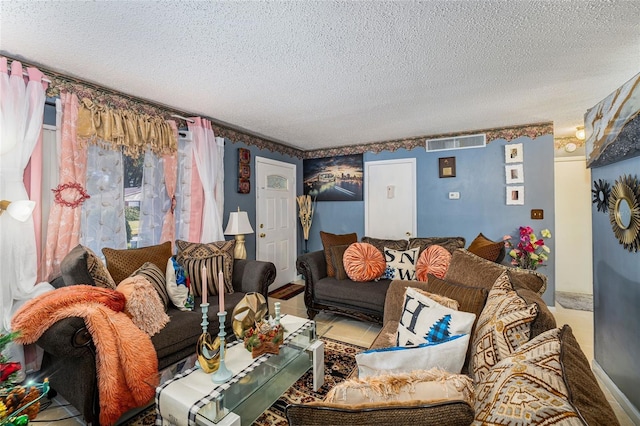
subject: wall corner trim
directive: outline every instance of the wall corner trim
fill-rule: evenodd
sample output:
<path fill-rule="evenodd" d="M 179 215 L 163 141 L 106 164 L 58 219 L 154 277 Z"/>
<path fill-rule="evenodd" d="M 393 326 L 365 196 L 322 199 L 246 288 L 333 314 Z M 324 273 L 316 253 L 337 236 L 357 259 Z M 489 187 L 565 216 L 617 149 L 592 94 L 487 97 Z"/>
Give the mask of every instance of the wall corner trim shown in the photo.
<path fill-rule="evenodd" d="M 592 362 L 592 368 L 595 375 L 602 383 L 612 395 L 614 399 L 618 402 L 627 415 L 629 416 L 633 424 L 640 424 L 640 412 L 629 400 L 602 368 L 595 359 Z"/>

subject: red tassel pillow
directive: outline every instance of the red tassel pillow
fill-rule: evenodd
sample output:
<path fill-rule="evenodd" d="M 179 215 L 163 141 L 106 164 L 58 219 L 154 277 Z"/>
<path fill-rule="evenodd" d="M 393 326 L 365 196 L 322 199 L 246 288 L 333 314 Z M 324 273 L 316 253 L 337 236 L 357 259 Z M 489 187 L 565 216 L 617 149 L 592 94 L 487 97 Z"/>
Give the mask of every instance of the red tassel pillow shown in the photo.
<path fill-rule="evenodd" d="M 451 259 L 451 253 L 443 247 L 438 245 L 432 245 L 423 251 L 418 260 L 416 267 L 416 275 L 418 280 L 426 282 L 428 281 L 428 274 L 431 274 L 438 278 L 442 279 L 445 275 L 448 269 Z"/>
<path fill-rule="evenodd" d="M 371 281 L 380 277 L 385 272 L 386 264 L 383 254 L 374 246 L 367 243 L 356 243 L 350 245 L 345 251 L 343 256 L 343 260 L 346 274 L 354 281 L 361 282 Z"/>

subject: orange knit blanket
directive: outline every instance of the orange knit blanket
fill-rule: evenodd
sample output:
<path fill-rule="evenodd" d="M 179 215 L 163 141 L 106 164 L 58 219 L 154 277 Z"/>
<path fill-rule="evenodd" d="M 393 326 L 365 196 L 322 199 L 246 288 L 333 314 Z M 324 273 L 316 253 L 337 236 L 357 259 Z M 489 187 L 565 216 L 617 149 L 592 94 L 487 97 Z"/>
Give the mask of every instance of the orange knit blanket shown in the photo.
<path fill-rule="evenodd" d="M 158 366 L 157 355 L 148 335 L 136 327 L 128 316 L 122 311 L 125 303 L 124 296 L 117 291 L 85 285 L 77 285 L 62 288 L 43 294 L 29 301 L 17 311 L 12 320 L 12 329 L 21 333 L 17 341 L 24 344 L 34 343 L 52 325 L 59 320 L 70 317 L 82 317 L 91 335 L 96 348 L 96 364 L 100 405 L 100 424 L 113 425 L 124 412 L 147 403 L 154 397 L 158 378 L 157 370 Z"/>

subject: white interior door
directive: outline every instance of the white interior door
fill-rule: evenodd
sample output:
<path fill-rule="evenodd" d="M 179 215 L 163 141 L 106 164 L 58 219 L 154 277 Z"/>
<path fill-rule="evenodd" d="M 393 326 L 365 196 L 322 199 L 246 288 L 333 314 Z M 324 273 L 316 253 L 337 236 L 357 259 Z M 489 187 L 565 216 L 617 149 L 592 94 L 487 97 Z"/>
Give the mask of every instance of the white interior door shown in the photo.
<path fill-rule="evenodd" d="M 275 281 L 270 287 L 271 290 L 293 281 L 296 276 L 295 264 L 296 248 L 296 203 L 295 198 L 296 178 L 296 165 L 260 157 L 256 157 L 256 222 L 257 226 L 256 259 L 271 262 L 276 266 L 277 274 Z"/>
<path fill-rule="evenodd" d="M 416 203 L 416 161 L 414 157 L 405 159 L 365 162 L 365 236 L 388 239 L 405 239 L 416 236 L 417 230 Z"/>
<path fill-rule="evenodd" d="M 591 180 L 591 170 L 586 167 L 586 161 L 584 157 L 555 158 L 555 231 L 553 235 L 555 242 L 555 291 L 593 294 L 592 263 L 592 231 Z"/>

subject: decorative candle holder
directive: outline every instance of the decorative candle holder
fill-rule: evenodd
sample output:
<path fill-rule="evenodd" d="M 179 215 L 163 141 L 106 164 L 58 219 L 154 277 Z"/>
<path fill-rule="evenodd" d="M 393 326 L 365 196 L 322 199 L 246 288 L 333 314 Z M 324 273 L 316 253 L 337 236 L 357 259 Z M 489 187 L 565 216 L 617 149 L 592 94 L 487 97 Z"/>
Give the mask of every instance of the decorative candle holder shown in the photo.
<path fill-rule="evenodd" d="M 280 318 L 281 320 L 280 311 L 280 302 L 276 302 L 274 303 L 275 315 L 275 324 L 278 325 L 280 324 Z"/>
<path fill-rule="evenodd" d="M 225 340 L 226 334 L 225 329 L 226 311 L 222 311 L 217 313 L 219 320 L 220 326 L 220 330 L 218 335 L 220 344 L 219 359 L 219 366 L 217 370 L 212 377 L 212 381 L 217 384 L 225 383 L 233 377 L 232 372 L 226 367 L 225 362 Z"/>
<path fill-rule="evenodd" d="M 201 324 L 202 328 L 202 333 L 198 340 L 196 348 L 196 352 L 200 368 L 206 373 L 212 373 L 218 369 L 220 361 L 220 339 L 218 338 L 212 341 L 210 334 L 208 332 L 208 313 L 209 303 L 204 303 L 200 305 L 202 313 L 202 320 Z"/>

